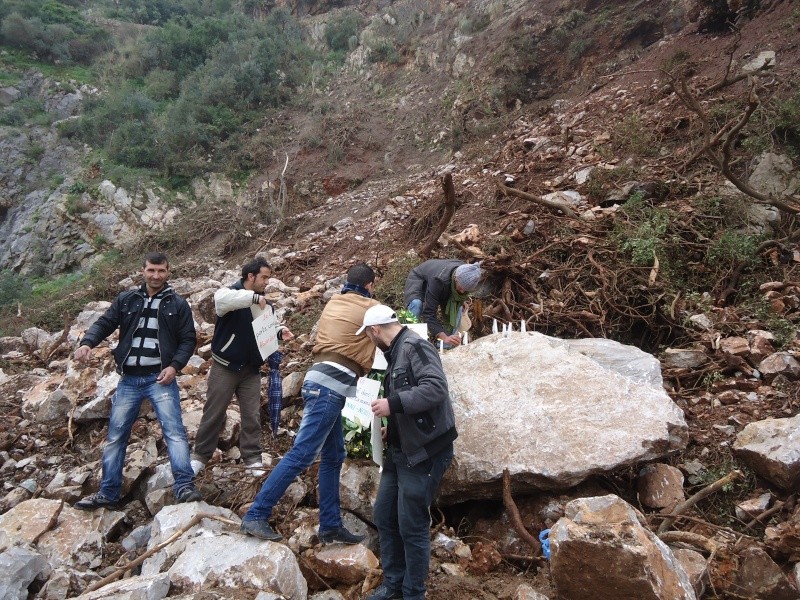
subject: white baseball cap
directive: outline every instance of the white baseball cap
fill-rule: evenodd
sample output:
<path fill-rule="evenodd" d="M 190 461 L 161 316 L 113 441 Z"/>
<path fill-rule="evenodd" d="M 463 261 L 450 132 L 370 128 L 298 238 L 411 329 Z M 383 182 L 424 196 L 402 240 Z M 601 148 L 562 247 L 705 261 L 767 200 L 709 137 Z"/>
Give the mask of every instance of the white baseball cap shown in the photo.
<path fill-rule="evenodd" d="M 364 315 L 363 325 L 357 330 L 356 335 L 360 335 L 368 326 L 381 325 L 395 322 L 399 322 L 396 312 L 390 307 L 382 304 L 378 304 L 369 308 Z"/>

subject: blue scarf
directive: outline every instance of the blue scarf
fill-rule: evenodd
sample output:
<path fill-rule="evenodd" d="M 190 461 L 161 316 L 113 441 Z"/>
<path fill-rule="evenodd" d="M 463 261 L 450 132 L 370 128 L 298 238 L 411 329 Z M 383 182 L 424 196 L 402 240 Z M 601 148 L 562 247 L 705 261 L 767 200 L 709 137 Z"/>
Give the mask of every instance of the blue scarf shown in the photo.
<path fill-rule="evenodd" d="M 343 287 L 341 291 L 342 295 L 348 292 L 354 292 L 359 294 L 367 298 L 371 298 L 372 296 L 370 292 L 363 287 L 354 283 L 346 282 Z"/>

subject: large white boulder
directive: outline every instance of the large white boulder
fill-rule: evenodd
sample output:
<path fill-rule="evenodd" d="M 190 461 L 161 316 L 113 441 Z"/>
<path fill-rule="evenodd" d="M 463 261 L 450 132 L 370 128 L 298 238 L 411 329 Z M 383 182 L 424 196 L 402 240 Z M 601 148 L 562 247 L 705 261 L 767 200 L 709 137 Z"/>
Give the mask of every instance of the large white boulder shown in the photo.
<path fill-rule="evenodd" d="M 687 445 L 688 430 L 682 411 L 663 390 L 657 359 L 637 349 L 608 340 L 560 340 L 532 332 L 513 332 L 488 336 L 444 353 L 442 360 L 449 384 L 459 436 L 455 443 L 455 458 L 442 486 L 441 501 L 500 496 L 503 469 L 509 469 L 516 491 L 569 488 L 592 475 L 664 456 Z"/>

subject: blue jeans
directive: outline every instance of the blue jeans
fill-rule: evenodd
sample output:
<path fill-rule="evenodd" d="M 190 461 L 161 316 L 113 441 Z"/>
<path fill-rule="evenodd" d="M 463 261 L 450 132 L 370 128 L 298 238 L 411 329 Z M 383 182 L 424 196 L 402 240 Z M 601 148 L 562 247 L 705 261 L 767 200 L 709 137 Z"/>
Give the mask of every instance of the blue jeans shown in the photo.
<path fill-rule="evenodd" d="M 422 312 L 423 306 L 422 300 L 418 299 L 414 299 L 408 304 L 407 308 L 418 320 Z"/>
<path fill-rule="evenodd" d="M 342 426 L 341 412 L 345 403 L 345 397 L 325 387 L 312 382 L 304 382 L 301 392 L 304 402 L 304 410 L 301 425 L 292 447 L 271 472 L 243 520 L 268 520 L 273 509 L 294 479 L 320 455 L 319 480 L 319 531 L 342 527 L 340 507 L 339 485 L 341 468 L 346 455 Z"/>
<path fill-rule="evenodd" d="M 443 476 L 453 459 L 453 448 L 451 444 L 436 455 L 413 467 L 409 465 L 405 456 L 399 449 L 390 446 L 387 451 L 373 513 L 380 540 L 381 562 L 384 577 L 383 584 L 393 592 L 402 592 L 403 600 L 424 600 L 430 560 L 430 507 Z"/>
<path fill-rule="evenodd" d="M 190 465 L 190 453 L 187 435 L 182 421 L 179 390 L 176 380 L 165 386 L 156 382 L 157 374 L 140 376 L 122 375 L 113 398 L 107 436 L 102 459 L 102 480 L 99 493 L 113 501 L 119 500 L 122 484 L 125 455 L 132 428 L 144 399 L 149 399 L 157 415 L 165 442 L 175 482 L 173 488 L 176 495 L 184 488 L 193 486 L 193 472 Z"/>

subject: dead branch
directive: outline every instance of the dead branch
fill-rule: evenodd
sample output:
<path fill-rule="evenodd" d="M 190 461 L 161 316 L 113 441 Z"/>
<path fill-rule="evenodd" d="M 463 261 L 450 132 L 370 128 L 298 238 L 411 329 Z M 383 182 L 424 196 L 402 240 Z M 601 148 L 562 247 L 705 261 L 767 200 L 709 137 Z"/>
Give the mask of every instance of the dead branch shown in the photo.
<path fill-rule="evenodd" d="M 444 193 L 444 212 L 439 223 L 427 242 L 419 252 L 420 256 L 427 259 L 441 235 L 446 229 L 455 212 L 455 191 L 451 173 L 447 173 L 442 180 L 442 185 Z"/>
<path fill-rule="evenodd" d="M 725 476 L 705 487 L 683 502 L 679 504 L 668 513 L 667 517 L 659 526 L 657 532 L 659 536 L 672 526 L 675 520 L 675 516 L 680 515 L 687 511 L 703 499 L 721 489 L 742 475 L 741 471 L 735 470 Z"/>
<path fill-rule="evenodd" d="M 59 338 L 53 342 L 50 346 L 46 347 L 41 350 L 41 356 L 42 362 L 46 364 L 49 359 L 61 345 L 65 343 L 68 337 L 69 331 L 73 320 L 67 312 L 64 316 L 64 327 Z"/>
<path fill-rule="evenodd" d="M 717 552 L 717 544 L 711 539 L 699 534 L 689 532 L 675 531 L 666 531 L 658 536 L 664 543 L 669 544 L 682 543 L 697 548 L 701 549 L 711 554 Z"/>
<path fill-rule="evenodd" d="M 682 102 L 699 117 L 703 130 L 703 142 L 701 150 L 712 162 L 724 177 L 730 181 L 741 192 L 762 203 L 771 205 L 790 214 L 800 214 L 800 207 L 774 196 L 760 192 L 741 179 L 731 168 L 731 154 L 734 143 L 737 139 L 742 129 L 749 121 L 755 111 L 760 104 L 760 100 L 755 90 L 756 78 L 749 76 L 749 89 L 747 99 L 747 106 L 736 122 L 732 121 L 725 125 L 712 137 L 710 131 L 710 120 L 707 114 L 698 101 L 696 94 L 689 90 L 685 77 L 667 74 L 670 79 L 671 88 Z M 700 155 L 696 152 L 690 159 L 684 162 L 683 169 Z M 719 153 L 713 149 L 722 141 L 722 147 Z"/>
<path fill-rule="evenodd" d="M 95 582 L 86 588 L 83 593 L 92 592 L 120 578 L 125 572 L 129 571 L 142 563 L 149 557 L 158 552 L 172 543 L 182 536 L 186 532 L 205 518 L 214 519 L 229 525 L 239 525 L 235 522 L 220 516 L 203 513 L 196 515 L 166 540 L 147 551 L 126 565 L 118 569 L 109 575 Z"/>
<path fill-rule="evenodd" d="M 533 555 L 536 556 L 541 552 L 541 547 L 537 539 L 526 530 L 517 507 L 513 499 L 511 491 L 511 482 L 509 470 L 504 468 L 503 475 L 503 496 L 504 504 L 509 514 L 513 526 L 518 535 L 533 548 Z"/>
<path fill-rule="evenodd" d="M 496 176 L 494 182 L 499 191 L 505 196 L 515 196 L 547 207 L 552 209 L 561 211 L 567 216 L 574 219 L 580 220 L 579 215 L 564 203 L 555 201 L 547 200 L 535 195 L 508 187 Z"/>
<path fill-rule="evenodd" d="M 744 526 L 749 529 L 754 527 L 755 525 L 763 523 L 764 520 L 782 510 L 785 505 L 785 503 L 781 501 L 776 501 L 774 505 L 770 508 L 764 511 L 755 517 Z"/>
<path fill-rule="evenodd" d="M 718 306 L 725 306 L 729 297 L 736 292 L 745 267 L 745 263 L 740 261 L 735 267 L 725 288 L 719 294 L 716 304 Z"/>

